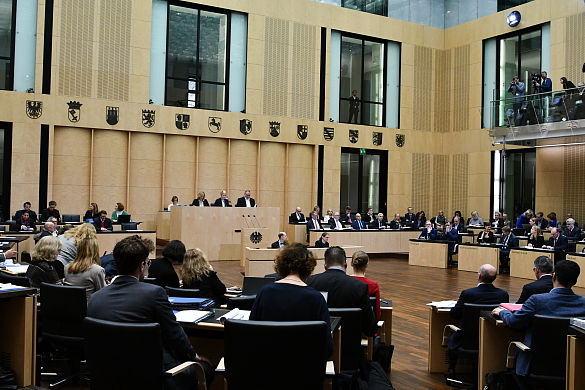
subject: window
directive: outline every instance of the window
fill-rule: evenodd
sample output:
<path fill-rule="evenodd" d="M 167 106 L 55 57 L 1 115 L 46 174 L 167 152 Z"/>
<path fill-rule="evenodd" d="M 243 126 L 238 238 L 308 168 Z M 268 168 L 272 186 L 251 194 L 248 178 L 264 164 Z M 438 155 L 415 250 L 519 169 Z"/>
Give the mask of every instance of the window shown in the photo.
<path fill-rule="evenodd" d="M 14 38 L 13 33 L 13 28 L 15 21 L 13 11 L 15 2 L 12 0 L 0 0 L 0 90 L 8 90 L 12 89 L 12 62 L 14 46 L 13 45 Z"/>
<path fill-rule="evenodd" d="M 357 10 L 374 14 L 379 15 L 388 16 L 388 0 L 341 0 L 342 4 L 342 7 Z"/>
<path fill-rule="evenodd" d="M 341 48 L 339 122 L 354 123 L 366 125 L 385 126 L 384 120 L 385 106 L 384 98 L 385 74 L 385 43 L 357 37 L 341 35 Z"/>
<path fill-rule="evenodd" d="M 191 8 L 170 4 L 168 14 L 168 35 L 166 73 L 166 105 L 217 110 L 226 110 L 228 85 L 227 80 L 229 57 L 228 47 L 229 25 L 228 14 L 199 8 Z"/>
<path fill-rule="evenodd" d="M 497 10 L 498 12 L 518 6 L 534 0 L 498 0 L 497 3 Z"/>

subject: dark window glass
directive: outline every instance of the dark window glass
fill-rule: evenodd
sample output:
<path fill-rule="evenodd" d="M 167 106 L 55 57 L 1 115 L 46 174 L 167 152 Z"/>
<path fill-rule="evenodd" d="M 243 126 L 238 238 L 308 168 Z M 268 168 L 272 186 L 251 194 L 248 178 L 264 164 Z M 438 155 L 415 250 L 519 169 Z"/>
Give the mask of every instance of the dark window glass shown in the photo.
<path fill-rule="evenodd" d="M 0 90 L 11 89 L 11 78 L 12 70 L 11 72 L 13 37 L 13 0 L 0 0 Z"/>
<path fill-rule="evenodd" d="M 379 15 L 388 16 L 388 0 L 342 0 L 342 7 L 361 11 Z"/>
<path fill-rule="evenodd" d="M 517 6 L 528 2 L 533 1 L 534 0 L 498 0 L 498 12 L 501 11 L 512 8 Z"/>

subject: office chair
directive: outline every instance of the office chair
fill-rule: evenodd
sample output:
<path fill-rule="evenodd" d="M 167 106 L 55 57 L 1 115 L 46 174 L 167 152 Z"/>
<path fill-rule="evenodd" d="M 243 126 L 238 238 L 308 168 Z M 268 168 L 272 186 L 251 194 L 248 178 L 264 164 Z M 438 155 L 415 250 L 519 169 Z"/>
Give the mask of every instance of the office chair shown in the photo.
<path fill-rule="evenodd" d="M 80 222 L 80 215 L 69 215 L 66 214 L 62 215 L 62 221 L 63 223 L 76 222 Z"/>
<path fill-rule="evenodd" d="M 537 388 L 554 389 L 565 389 L 566 373 L 566 357 L 567 337 L 570 321 L 570 317 L 560 317 L 539 315 L 535 315 L 532 324 L 532 334 L 531 345 L 529 348 L 521 342 L 513 341 L 508 348 L 508 364 L 509 368 L 513 368 L 514 353 L 513 355 L 514 347 L 518 348 L 522 351 L 531 355 L 531 365 L 529 374 L 526 378 L 529 383 Z"/>
<path fill-rule="evenodd" d="M 241 321 L 228 319 L 224 324 L 225 379 L 230 390 L 247 389 L 279 389 L 288 390 L 297 389 L 322 390 L 324 382 L 327 362 L 326 349 L 326 340 L 327 327 L 324 321 L 276 322 L 266 321 Z"/>
<path fill-rule="evenodd" d="M 7 223 L 9 227 L 8 230 L 11 231 L 19 231 L 19 227 L 17 223 L 17 221 L 13 220 L 9 220 L 5 222 Z"/>
<path fill-rule="evenodd" d="M 72 373 L 59 381 L 49 385 L 50 390 L 77 379 L 87 379 L 85 375 L 80 374 L 81 362 L 84 352 L 83 323 L 87 310 L 86 288 L 78 286 L 64 286 L 42 283 L 40 289 L 40 296 L 42 323 L 42 337 L 56 347 L 70 351 L 71 355 L 70 367 Z"/>
<path fill-rule="evenodd" d="M 206 390 L 205 374 L 200 364 L 196 362 L 186 362 L 170 370 L 164 371 L 162 336 L 159 323 L 127 323 L 115 322 L 86 317 L 83 323 L 83 330 L 88 370 L 89 368 L 91 390 L 120 390 L 124 389 L 159 390 L 163 388 L 165 378 L 174 376 L 194 365 L 197 371 L 198 390 Z"/>
<path fill-rule="evenodd" d="M 134 222 L 130 222 L 128 223 L 121 223 L 121 229 L 122 231 L 131 230 L 137 230 L 137 228 L 138 224 Z"/>
<path fill-rule="evenodd" d="M 359 372 L 360 364 L 360 360 L 365 358 L 362 346 L 362 332 L 361 328 L 362 322 L 362 314 L 360 308 L 329 308 L 329 316 L 341 317 L 341 352 L 340 371 L 345 373 L 354 374 Z"/>
<path fill-rule="evenodd" d="M 20 254 L 20 262 L 23 263 L 32 264 L 32 259 L 30 253 L 26 251 L 22 251 Z"/>
<path fill-rule="evenodd" d="M 170 297 L 180 297 L 195 298 L 199 298 L 201 297 L 201 293 L 199 289 L 191 289 L 177 288 L 166 286 L 165 285 L 165 289 L 167 290 L 167 295 Z"/>
<path fill-rule="evenodd" d="M 29 279 L 25 276 L 20 276 L 10 275 L 6 273 L 2 272 L 0 272 L 0 283 L 10 283 L 14 285 L 25 287 L 30 287 Z"/>
<path fill-rule="evenodd" d="M 256 298 L 256 295 L 253 295 L 249 296 L 243 296 L 239 297 L 229 298 L 227 302 L 227 309 L 231 310 L 232 309 L 237 308 L 243 310 L 251 310 L 253 305 Z"/>
<path fill-rule="evenodd" d="M 6 225 L 0 225 L 0 232 L 2 232 L 6 231 Z"/>
<path fill-rule="evenodd" d="M 477 365 L 479 353 L 479 323 L 480 311 L 491 311 L 500 304 L 478 304 L 464 303 L 463 316 L 460 326 L 450 325 L 446 325 L 443 334 L 443 346 L 447 346 L 447 340 L 450 338 L 446 336 L 446 331 L 449 329 L 459 334 L 461 338 L 461 345 L 453 351 L 458 357 L 471 360 L 474 376 L 473 378 L 477 378 Z M 461 386 L 464 388 L 475 388 L 476 384 L 462 382 L 453 377 L 447 377 L 446 385 Z"/>

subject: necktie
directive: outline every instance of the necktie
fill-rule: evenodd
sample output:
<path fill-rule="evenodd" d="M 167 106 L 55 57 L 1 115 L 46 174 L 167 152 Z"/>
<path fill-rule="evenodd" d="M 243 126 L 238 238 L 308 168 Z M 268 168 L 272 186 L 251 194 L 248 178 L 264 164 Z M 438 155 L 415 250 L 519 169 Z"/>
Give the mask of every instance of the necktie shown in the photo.
<path fill-rule="evenodd" d="M 555 237 L 553 247 L 556 247 L 557 240 Z"/>
<path fill-rule="evenodd" d="M 105 228 L 105 221 L 101 221 L 101 228 Z"/>
<path fill-rule="evenodd" d="M 317 229 L 318 229 L 317 223 L 315 219 L 314 221 L 314 228 Z"/>

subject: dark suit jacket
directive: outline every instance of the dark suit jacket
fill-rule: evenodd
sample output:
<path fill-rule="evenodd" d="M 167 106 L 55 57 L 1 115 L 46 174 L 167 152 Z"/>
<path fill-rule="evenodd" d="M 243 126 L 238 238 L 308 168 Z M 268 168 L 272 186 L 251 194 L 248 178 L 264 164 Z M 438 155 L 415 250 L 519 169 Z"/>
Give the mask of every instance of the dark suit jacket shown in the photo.
<path fill-rule="evenodd" d="M 180 287 L 178 275 L 173 266 L 167 259 L 163 258 L 156 258 L 152 263 L 149 268 L 149 278 L 156 278 L 156 284 L 164 288 L 166 286 L 170 287 L 179 288 Z"/>
<path fill-rule="evenodd" d="M 29 220 L 30 218 L 31 222 L 36 223 L 37 221 L 37 215 L 34 211 L 30 210 L 28 211 L 29 215 Z M 22 210 L 18 210 L 15 215 L 15 220 L 17 220 L 18 221 L 22 216 L 25 210 L 24 209 Z"/>
<path fill-rule="evenodd" d="M 113 229 L 113 227 L 111 219 L 107 218 L 106 218 L 104 222 L 106 230 L 112 231 Z M 95 220 L 93 224 L 96 229 L 96 231 L 100 231 L 101 229 L 101 219 L 99 218 Z"/>
<path fill-rule="evenodd" d="M 450 311 L 450 317 L 457 320 L 463 318 L 463 308 L 465 303 L 480 304 L 496 304 L 509 302 L 509 294 L 504 290 L 496 287 L 492 284 L 481 284 L 476 287 L 468 289 L 462 291 L 456 304 Z M 459 347 L 464 337 L 464 328 L 459 331 L 452 334 L 448 341 L 448 347 L 453 350 Z"/>
<path fill-rule="evenodd" d="M 504 225 L 502 218 L 498 219 L 497 224 L 495 227 L 500 228 L 502 228 Z M 497 221 L 494 219 L 493 218 L 490 222 L 490 224 L 493 228 L 494 227 L 494 223 Z"/>
<path fill-rule="evenodd" d="M 53 234 L 46 230 L 43 230 L 37 238 L 36 238 L 35 242 L 37 242 L 44 237 L 49 236 L 53 236 L 51 235 Z"/>
<path fill-rule="evenodd" d="M 331 229 L 335 229 L 337 227 L 335 218 L 330 218 L 329 222 L 330 226 Z M 339 220 L 343 228 L 343 223 L 340 218 Z"/>
<path fill-rule="evenodd" d="M 220 198 L 219 198 L 215 200 L 215 201 L 212 205 L 212 206 L 219 207 L 232 207 L 232 205 L 230 204 L 228 199 L 224 200 L 223 200 Z M 222 202 L 226 203 L 225 204 L 225 206 L 222 206 Z"/>
<path fill-rule="evenodd" d="M 361 221 L 356 220 L 352 222 L 352 229 L 359 230 L 367 229 L 367 225 L 365 221 L 361 220 Z"/>
<path fill-rule="evenodd" d="M 451 228 L 449 232 L 444 232 L 440 235 L 439 239 L 447 241 L 449 241 L 448 248 L 450 252 L 455 252 L 455 245 L 459 243 L 459 234 L 457 230 L 452 228 Z"/>
<path fill-rule="evenodd" d="M 486 236 L 485 231 L 478 233 L 478 242 L 483 243 L 495 243 L 496 239 L 494 234 L 491 230 Z"/>
<path fill-rule="evenodd" d="M 454 225 L 456 224 L 451 225 L 456 229 L 457 229 L 459 233 L 465 233 L 466 231 L 465 225 L 460 222 L 461 223 Z"/>
<path fill-rule="evenodd" d="M 370 228 L 373 229 L 379 229 L 386 226 L 387 224 L 386 219 L 385 221 L 385 217 L 381 223 L 382 226 L 380 226 L 380 222 L 377 218 L 373 223 L 370 224 Z"/>
<path fill-rule="evenodd" d="M 546 229 L 548 227 L 549 223 L 547 219 L 545 218 L 544 217 L 541 221 L 540 226 L 537 221 L 537 226 L 541 227 L 542 230 Z"/>
<path fill-rule="evenodd" d="M 192 206 L 199 206 L 199 199 L 194 199 L 191 205 Z M 203 201 L 203 205 L 206 206 L 210 206 L 208 201 L 206 200 L 208 199 L 204 199 Z"/>
<path fill-rule="evenodd" d="M 541 248 L 544 244 L 544 238 L 542 235 L 538 236 L 530 235 L 529 240 L 528 238 L 528 243 L 533 245 L 533 247 L 537 248 Z"/>
<path fill-rule="evenodd" d="M 344 213 L 340 217 L 340 221 L 343 223 L 347 223 L 351 224 L 352 222 L 356 220 L 354 215 L 352 214 L 348 215 Z"/>
<path fill-rule="evenodd" d="M 398 221 L 392 220 L 389 225 L 390 229 L 399 229 L 403 224 L 401 220 L 400 222 Z"/>
<path fill-rule="evenodd" d="M 316 241 L 314 245 L 317 248 L 328 248 L 330 246 L 329 243 L 330 242 L 322 243 L 324 242 L 320 239 Z"/>
<path fill-rule="evenodd" d="M 429 240 L 435 240 L 437 237 L 437 230 L 434 228 L 432 228 L 430 233 L 428 232 L 426 228 L 424 228 L 419 236 L 419 238 L 421 238 Z"/>
<path fill-rule="evenodd" d="M 407 221 L 413 222 L 415 219 L 415 214 L 407 214 L 409 213 L 405 214 L 404 218 L 405 222 L 409 222 Z"/>
<path fill-rule="evenodd" d="M 553 287 L 552 275 L 543 275 L 540 279 L 530 283 L 524 285 L 520 296 L 516 304 L 522 304 L 531 296 L 536 294 L 547 293 L 551 291 Z"/>
<path fill-rule="evenodd" d="M 98 291 L 91 296 L 88 304 L 87 315 L 91 317 L 111 321 L 135 323 L 150 323 L 155 322 L 160 324 L 163 340 L 163 345 L 166 351 L 170 352 L 176 360 L 186 361 L 195 359 L 196 354 L 189 340 L 182 327 L 176 320 L 164 289 L 152 284 L 140 282 L 132 276 L 122 275 L 115 279 L 109 286 Z"/>
<path fill-rule="evenodd" d="M 280 244 L 278 239 L 277 241 L 276 241 L 271 244 L 271 248 L 274 249 L 278 249 L 280 248 Z M 286 245 L 287 245 L 286 241 L 285 244 Z"/>
<path fill-rule="evenodd" d="M 510 233 L 507 239 L 507 241 L 504 235 L 502 234 L 500 241 L 501 245 L 502 244 L 506 243 L 506 247 L 509 248 L 519 247 L 518 246 L 518 241 L 516 237 L 513 233 Z"/>
<path fill-rule="evenodd" d="M 581 230 L 581 229 L 575 226 L 574 226 L 572 231 L 568 231 L 570 230 L 567 228 L 565 228 L 563 234 L 567 239 L 572 240 L 580 240 Z"/>
<path fill-rule="evenodd" d="M 331 308 L 361 308 L 362 312 L 362 332 L 369 336 L 373 336 L 377 331 L 377 323 L 368 294 L 368 285 L 348 275 L 343 271 L 339 269 L 329 269 L 324 272 L 312 276 L 307 280 L 307 284 L 318 291 L 328 291 L 327 305 Z"/>
<path fill-rule="evenodd" d="M 552 236 L 548 239 L 548 241 L 546 245 L 549 246 L 554 247 L 555 250 L 561 250 L 565 251 L 567 248 L 568 244 L 568 240 L 565 236 L 561 235 L 559 235 L 557 240 L 556 247 L 554 244 L 554 240 Z"/>
<path fill-rule="evenodd" d="M 372 214 L 371 216 L 366 213 L 367 214 L 362 215 L 362 220 L 369 224 L 373 222 L 377 219 L 376 215 Z"/>
<path fill-rule="evenodd" d="M 315 229 L 313 220 L 312 219 L 308 221 L 307 220 L 306 227 L 307 235 L 309 235 L 311 229 Z M 322 227 L 321 223 L 318 219 L 316 220 L 318 228 L 316 229 L 322 229 Z"/>
<path fill-rule="evenodd" d="M 305 217 L 303 213 L 301 213 L 299 214 L 299 218 L 297 218 L 297 213 L 295 212 L 289 216 L 289 223 L 296 223 L 303 222 L 305 221 Z"/>
<path fill-rule="evenodd" d="M 240 199 L 239 197 L 235 206 L 236 207 L 247 207 L 246 204 L 245 197 L 241 197 Z M 251 207 L 255 207 L 255 200 L 252 198 L 250 198 L 250 201 Z"/>

